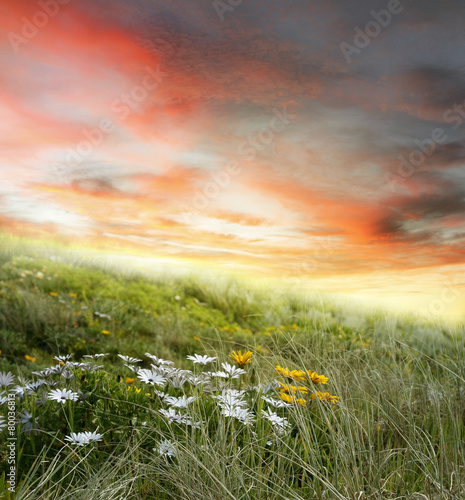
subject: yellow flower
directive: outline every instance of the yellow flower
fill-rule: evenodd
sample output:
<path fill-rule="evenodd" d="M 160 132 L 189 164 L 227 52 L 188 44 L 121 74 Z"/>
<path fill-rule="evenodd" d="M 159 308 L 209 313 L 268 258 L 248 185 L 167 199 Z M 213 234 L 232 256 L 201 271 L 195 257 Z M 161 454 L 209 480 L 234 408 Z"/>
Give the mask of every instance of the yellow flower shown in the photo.
<path fill-rule="evenodd" d="M 50 292 L 50 295 L 54 297 L 57 297 L 58 295 L 58 293 L 54 292 Z"/>
<path fill-rule="evenodd" d="M 304 371 L 300 370 L 293 370 L 291 371 L 286 368 L 283 368 L 278 365 L 276 367 L 276 371 L 283 377 L 299 381 L 304 381 L 305 379 L 306 374 Z"/>
<path fill-rule="evenodd" d="M 278 382 L 281 386 L 280 391 L 283 391 L 289 393 L 293 392 L 295 394 L 298 392 L 305 394 L 308 392 L 308 388 L 301 386 L 292 386 L 288 384 L 284 384 L 284 383 L 278 381 Z"/>
<path fill-rule="evenodd" d="M 126 384 L 129 385 L 133 383 L 135 379 L 135 378 L 126 377 Z"/>
<path fill-rule="evenodd" d="M 77 294 L 75 293 L 69 293 L 69 296 L 73 298 L 76 298 L 77 296 Z"/>
<path fill-rule="evenodd" d="M 106 330 L 102 330 L 102 332 L 101 333 L 105 335 L 109 335 L 110 333 L 110 331 Z"/>
<path fill-rule="evenodd" d="M 280 398 L 285 401 L 290 403 L 294 401 L 295 398 L 292 396 L 288 394 L 283 391 L 278 394 L 280 394 Z"/>
<path fill-rule="evenodd" d="M 150 398 L 151 394 L 152 393 L 145 393 L 145 396 L 149 396 Z"/>
<path fill-rule="evenodd" d="M 320 383 L 322 384 L 326 384 L 329 378 L 323 375 L 317 375 L 316 371 L 312 373 L 311 371 L 307 371 L 309 377 L 312 382 L 316 384 Z"/>
<path fill-rule="evenodd" d="M 306 405 L 306 401 L 304 399 L 300 398 L 295 398 L 294 396 L 287 394 L 283 391 L 280 391 L 280 395 L 281 399 L 289 403 L 297 403 L 301 405 L 301 406 L 305 406 Z"/>
<path fill-rule="evenodd" d="M 234 351 L 228 356 L 232 359 L 240 366 L 243 366 L 250 362 L 252 358 L 253 354 L 251 351 L 248 351 L 243 354 L 240 350 L 238 352 Z"/>
<path fill-rule="evenodd" d="M 196 341 L 200 341 L 200 338 L 196 336 L 193 336 L 193 340 Z"/>
<path fill-rule="evenodd" d="M 36 362 L 37 360 L 37 358 L 32 356 L 26 355 L 24 356 L 26 360 L 33 362 Z"/>
<path fill-rule="evenodd" d="M 327 392 L 323 393 L 319 391 L 317 391 L 316 396 L 313 394 L 310 395 L 312 399 L 316 399 L 317 396 L 320 400 L 324 401 L 328 401 L 331 402 L 336 403 L 339 398 L 339 397 L 331 395 Z"/>
<path fill-rule="evenodd" d="M 137 392 L 135 393 L 140 393 L 141 392 L 141 388 L 134 387 L 134 390 Z"/>

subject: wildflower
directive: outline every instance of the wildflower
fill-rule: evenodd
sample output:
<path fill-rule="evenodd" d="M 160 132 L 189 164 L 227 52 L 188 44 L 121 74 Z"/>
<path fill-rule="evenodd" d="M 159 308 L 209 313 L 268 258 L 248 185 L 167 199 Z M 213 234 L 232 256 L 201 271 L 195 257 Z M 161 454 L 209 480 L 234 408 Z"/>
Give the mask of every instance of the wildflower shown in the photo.
<path fill-rule="evenodd" d="M 244 366 L 252 360 L 253 353 L 250 351 L 245 352 L 244 354 L 239 350 L 238 352 L 234 351 L 228 356 L 232 359 L 240 366 Z"/>
<path fill-rule="evenodd" d="M 317 373 L 315 372 L 307 371 L 309 378 L 312 382 L 316 384 L 320 383 L 322 384 L 326 384 L 329 379 L 329 378 L 323 375 L 317 375 Z"/>
<path fill-rule="evenodd" d="M 159 410 L 159 413 L 165 417 L 169 422 L 170 423 L 174 422 L 175 423 L 188 423 L 189 421 L 188 417 L 179 413 L 175 410 L 172 407 L 168 410 L 163 409 Z"/>
<path fill-rule="evenodd" d="M 72 298 L 76 298 L 77 296 L 77 294 L 75 293 L 69 293 L 69 296 Z"/>
<path fill-rule="evenodd" d="M 106 330 L 102 330 L 101 333 L 105 335 L 109 335 L 110 333 L 110 331 Z"/>
<path fill-rule="evenodd" d="M 218 358 L 216 357 L 210 357 L 205 355 L 203 356 L 196 354 L 194 355 L 189 355 L 188 354 L 187 359 L 192 360 L 195 364 L 199 364 L 205 366 L 205 365 L 214 361 Z"/>
<path fill-rule="evenodd" d="M 164 400 L 165 397 L 170 397 L 165 393 L 161 391 L 155 390 L 154 389 L 154 393 L 159 397 L 160 397 L 160 399 Z"/>
<path fill-rule="evenodd" d="M 323 393 L 319 391 L 317 391 L 316 394 L 312 394 L 309 396 L 313 399 L 317 399 L 317 396 L 320 400 L 324 401 L 328 401 L 331 402 L 336 403 L 339 398 L 339 397 L 331 395 L 327 392 Z"/>
<path fill-rule="evenodd" d="M 246 373 L 246 371 L 240 368 L 237 368 L 233 366 L 228 363 L 222 363 L 221 366 L 231 379 L 237 378 L 241 375 Z"/>
<path fill-rule="evenodd" d="M 13 384 L 14 379 L 14 375 L 10 372 L 6 373 L 7 372 L 0 372 L 0 387 L 4 386 L 6 387 Z"/>
<path fill-rule="evenodd" d="M 245 407 L 247 403 L 242 399 L 243 391 L 231 391 L 223 390 L 221 394 L 213 397 L 218 400 L 218 404 L 221 408 L 221 413 L 226 416 L 235 418 L 241 421 L 242 423 L 247 424 L 251 423 L 253 419 L 253 413 Z"/>
<path fill-rule="evenodd" d="M 73 354 L 70 354 L 66 355 L 54 356 L 54 360 L 64 363 L 70 360 L 73 356 Z"/>
<path fill-rule="evenodd" d="M 86 355 L 82 356 L 84 357 L 94 359 L 98 359 L 100 358 L 108 355 L 108 353 L 98 353 L 100 354 Z"/>
<path fill-rule="evenodd" d="M 188 376 L 181 372 L 173 372 L 175 373 L 170 373 L 169 376 L 168 381 L 171 386 L 178 389 L 181 389 L 185 383 L 189 380 Z"/>
<path fill-rule="evenodd" d="M 227 373 L 220 371 L 216 372 L 207 372 L 207 376 L 208 375 L 211 377 L 225 378 L 229 378 L 229 376 Z"/>
<path fill-rule="evenodd" d="M 102 441 L 103 435 L 98 433 L 95 431 L 93 432 L 85 431 L 77 433 L 71 432 L 71 435 L 64 438 L 72 444 L 80 446 L 83 446 L 90 443 L 95 442 Z"/>
<path fill-rule="evenodd" d="M 50 295 L 54 297 L 57 297 L 58 295 L 58 293 L 54 292 L 50 292 Z"/>
<path fill-rule="evenodd" d="M 236 407 L 224 407 L 221 412 L 224 416 L 236 418 L 244 424 L 247 425 L 253 422 L 253 416 L 254 418 L 253 412 L 246 408 Z"/>
<path fill-rule="evenodd" d="M 306 376 L 305 372 L 301 370 L 293 370 L 291 371 L 286 368 L 283 368 L 278 365 L 276 367 L 276 371 L 283 377 L 299 381 L 304 381 Z"/>
<path fill-rule="evenodd" d="M 197 336 L 193 336 L 193 340 L 196 341 L 200 341 L 200 338 Z"/>
<path fill-rule="evenodd" d="M 49 399 L 54 400 L 63 404 L 68 400 L 76 401 L 78 399 L 79 395 L 79 394 L 74 392 L 70 390 L 62 389 L 57 389 L 53 390 L 48 393 Z"/>
<path fill-rule="evenodd" d="M 262 396 L 262 399 L 275 408 L 288 407 L 291 405 L 282 400 L 278 400 L 264 396 Z"/>
<path fill-rule="evenodd" d="M 128 385 L 132 384 L 135 380 L 135 378 L 126 377 L 126 384 Z"/>
<path fill-rule="evenodd" d="M 163 386 L 166 382 L 166 379 L 162 376 L 149 369 L 142 369 L 138 372 L 140 380 L 148 384 L 153 385 L 159 385 Z"/>
<path fill-rule="evenodd" d="M 276 413 L 269 409 L 267 410 L 262 410 L 263 417 L 270 421 L 273 426 L 278 434 L 282 435 L 283 431 L 291 425 L 286 418 L 278 416 Z"/>
<path fill-rule="evenodd" d="M 166 360 L 161 359 L 156 356 L 149 353 L 145 353 L 145 355 L 151 359 L 154 363 L 156 365 L 160 366 L 164 365 L 171 366 L 169 365 L 174 365 L 174 362 Z"/>
<path fill-rule="evenodd" d="M 38 418 L 37 416 L 34 420 L 32 413 L 25 410 L 23 410 L 23 411 L 20 415 L 19 423 L 23 424 L 22 432 L 23 431 L 27 436 L 31 431 L 32 429 L 37 427 Z"/>
<path fill-rule="evenodd" d="M 142 362 L 140 359 L 131 357 L 118 354 L 118 355 L 121 359 L 127 363 L 132 364 Z"/>
<path fill-rule="evenodd" d="M 0 393 L 0 406 L 2 406 L 8 402 L 9 400 L 8 396 L 5 394 L 7 394 L 6 391 L 4 391 Z"/>
<path fill-rule="evenodd" d="M 298 392 L 305 394 L 308 392 L 308 388 L 301 386 L 292 386 L 288 384 L 284 384 L 284 383 L 278 381 L 281 387 L 278 389 L 281 391 L 288 392 L 286 393 L 291 393 L 291 392 L 295 394 Z"/>
<path fill-rule="evenodd" d="M 60 374 L 64 371 L 64 367 L 63 367 L 59 365 L 55 365 L 55 366 L 44 369 L 46 370 L 32 372 L 32 374 L 42 377 L 49 377 L 52 375 L 56 374 Z"/>
<path fill-rule="evenodd" d="M 70 379 L 74 378 L 74 373 L 72 371 L 68 370 L 64 370 L 60 375 L 66 379 L 70 380 Z"/>
<path fill-rule="evenodd" d="M 296 398 L 292 395 L 290 395 L 282 391 L 279 394 L 281 399 L 289 403 L 297 403 L 301 405 L 301 406 L 305 406 L 306 405 L 306 401 L 304 399 L 300 398 Z"/>
<path fill-rule="evenodd" d="M 156 448 L 153 448 L 153 451 L 155 451 L 162 455 L 170 457 L 174 457 L 176 454 L 176 450 L 171 440 L 168 440 L 164 439 L 164 440 L 160 442 Z"/>
<path fill-rule="evenodd" d="M 41 379 L 38 380 L 33 382 L 29 382 L 25 384 L 25 388 L 28 394 L 31 394 L 35 392 L 43 385 L 47 383 L 45 380 Z"/>
<path fill-rule="evenodd" d="M 170 407 L 184 409 L 186 408 L 196 400 L 196 398 L 194 397 L 187 397 L 184 395 L 178 398 L 174 397 L 169 397 L 169 396 L 164 399 L 168 404 Z"/>
<path fill-rule="evenodd" d="M 36 362 L 37 360 L 37 358 L 32 356 L 27 355 L 23 356 L 25 357 L 25 359 L 31 362 Z"/>

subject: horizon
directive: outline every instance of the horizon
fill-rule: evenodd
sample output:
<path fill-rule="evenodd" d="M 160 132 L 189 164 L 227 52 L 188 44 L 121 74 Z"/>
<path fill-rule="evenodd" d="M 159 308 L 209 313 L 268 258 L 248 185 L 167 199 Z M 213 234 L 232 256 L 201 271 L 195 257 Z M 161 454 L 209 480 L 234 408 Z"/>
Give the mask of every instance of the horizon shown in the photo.
<path fill-rule="evenodd" d="M 3 234 L 122 258 L 143 259 L 194 269 L 199 273 L 228 273 L 256 280 L 351 298 L 397 310 L 459 320 L 465 319 L 465 168 L 465 82 L 462 26 L 465 5 L 450 1 L 427 5 L 409 1 L 299 2 L 288 0 L 272 6 L 268 2 L 214 1 L 203 5 L 188 0 L 148 2 L 43 0 L 5 1 L 0 8 L 0 60 L 5 68 L 0 77 L 1 148 L 0 229 Z"/>

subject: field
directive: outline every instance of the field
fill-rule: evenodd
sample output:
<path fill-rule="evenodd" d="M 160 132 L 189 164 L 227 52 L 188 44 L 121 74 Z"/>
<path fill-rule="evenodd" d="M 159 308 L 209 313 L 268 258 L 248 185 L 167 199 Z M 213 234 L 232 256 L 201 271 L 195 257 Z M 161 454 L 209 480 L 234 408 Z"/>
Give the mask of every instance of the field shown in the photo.
<path fill-rule="evenodd" d="M 465 499 L 465 337 L 462 325 L 433 324 L 415 318 L 339 307 L 329 301 L 321 301 L 249 287 L 234 279 L 213 282 L 195 276 L 150 278 L 139 273 L 89 265 L 60 252 L 11 249 L 0 252 L 0 323 L 1 441 L 0 498 L 33 499 L 355 499 Z M 7 481 L 14 454 L 14 489 Z M 13 404 L 16 420 L 8 421 L 8 406 Z"/>

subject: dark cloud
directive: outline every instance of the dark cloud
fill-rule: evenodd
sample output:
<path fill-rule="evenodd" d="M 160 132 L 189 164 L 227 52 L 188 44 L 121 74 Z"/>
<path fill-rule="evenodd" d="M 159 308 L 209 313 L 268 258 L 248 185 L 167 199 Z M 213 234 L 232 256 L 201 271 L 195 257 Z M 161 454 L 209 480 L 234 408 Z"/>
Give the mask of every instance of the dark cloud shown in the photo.
<path fill-rule="evenodd" d="M 438 110 L 443 112 L 455 103 L 462 103 L 465 98 L 465 72 L 461 70 L 457 70 L 443 66 L 425 66 L 406 71 L 402 77 L 406 90 L 414 100 L 423 106 Z"/>
<path fill-rule="evenodd" d="M 445 219 L 452 216 L 458 220 L 462 219 L 465 212 L 465 187 L 446 183 L 433 194 L 421 194 L 415 197 L 404 197 L 391 200 L 392 206 L 388 209 L 388 213 L 381 217 L 374 227 L 374 237 L 403 240 L 412 240 L 422 243 L 434 239 L 436 243 L 441 243 L 441 235 L 445 235 L 449 227 L 454 227 L 454 225 L 447 226 Z M 454 239 L 458 239 L 455 233 Z"/>
<path fill-rule="evenodd" d="M 445 168 L 456 167 L 465 164 L 465 140 L 464 140 L 447 143 L 443 145 L 436 145 L 436 149 L 431 156 L 429 161 L 436 167 L 441 167 Z"/>

